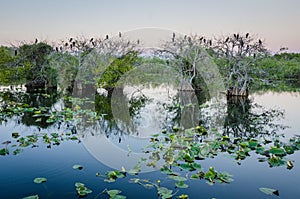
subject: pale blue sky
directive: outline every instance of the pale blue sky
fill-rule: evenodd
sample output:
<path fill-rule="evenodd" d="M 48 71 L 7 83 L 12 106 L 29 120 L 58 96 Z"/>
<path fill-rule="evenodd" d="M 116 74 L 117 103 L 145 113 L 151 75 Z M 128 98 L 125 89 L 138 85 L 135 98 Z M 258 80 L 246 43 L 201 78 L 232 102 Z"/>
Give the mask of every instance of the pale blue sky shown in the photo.
<path fill-rule="evenodd" d="M 292 51 L 300 52 L 300 23 L 298 22 L 300 18 L 300 0 L 204 0 L 136 0 L 20 0 L 0 0 L 0 44 L 16 43 L 17 41 L 28 40 L 33 41 L 36 37 L 42 39 L 46 39 L 50 41 L 56 41 L 73 36 L 83 35 L 90 36 L 102 36 L 106 34 L 114 34 L 120 31 L 123 32 L 137 28 L 150 27 L 155 27 L 171 29 L 175 31 L 182 32 L 186 34 L 193 33 L 210 36 L 217 36 L 223 34 L 238 32 L 247 32 L 254 33 L 266 40 L 268 47 L 274 51 L 283 46 L 287 46 Z"/>

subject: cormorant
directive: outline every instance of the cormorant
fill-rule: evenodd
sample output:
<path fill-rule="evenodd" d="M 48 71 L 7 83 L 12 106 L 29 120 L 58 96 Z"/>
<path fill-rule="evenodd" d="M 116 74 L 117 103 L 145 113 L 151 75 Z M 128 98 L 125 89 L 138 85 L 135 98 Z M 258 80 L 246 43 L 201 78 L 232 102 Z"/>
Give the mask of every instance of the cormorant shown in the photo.
<path fill-rule="evenodd" d="M 227 37 L 225 41 L 226 42 L 230 41 L 229 40 L 229 37 Z"/>
<path fill-rule="evenodd" d="M 110 36 L 106 35 L 106 39 L 109 39 L 109 37 Z"/>
<path fill-rule="evenodd" d="M 72 42 L 73 46 L 75 46 L 75 41 Z"/>
<path fill-rule="evenodd" d="M 56 52 L 58 52 L 58 47 L 54 48 L 56 49 Z"/>
<path fill-rule="evenodd" d="M 206 39 L 204 37 L 203 42 L 206 43 Z"/>
<path fill-rule="evenodd" d="M 138 44 L 140 44 L 140 40 L 138 38 L 137 43 Z"/>
<path fill-rule="evenodd" d="M 66 41 L 65 46 L 68 46 L 68 43 Z"/>
<path fill-rule="evenodd" d="M 15 56 L 17 56 L 17 52 L 18 53 L 16 49 L 15 51 Z"/>
<path fill-rule="evenodd" d="M 262 42 L 259 38 L 259 43 L 261 46 Z"/>
<path fill-rule="evenodd" d="M 38 39 L 36 37 L 35 42 L 36 45 L 38 43 Z"/>
<path fill-rule="evenodd" d="M 212 40 L 210 40 L 209 43 L 210 46 L 212 46 Z"/>
<path fill-rule="evenodd" d="M 248 38 L 249 34 L 250 33 L 246 33 L 246 38 Z"/>
<path fill-rule="evenodd" d="M 120 31 L 119 33 L 119 37 L 123 36 L 122 35 Z"/>
<path fill-rule="evenodd" d="M 71 38 L 70 37 L 69 42 L 72 42 L 73 38 Z"/>
<path fill-rule="evenodd" d="M 203 35 L 200 39 L 201 42 L 203 39 Z"/>
<path fill-rule="evenodd" d="M 239 38 L 239 34 L 236 35 L 237 41 Z"/>
<path fill-rule="evenodd" d="M 176 41 L 175 40 L 175 33 L 173 32 L 172 38 L 172 42 Z"/>
<path fill-rule="evenodd" d="M 234 36 L 235 39 L 237 37 L 235 33 Z"/>

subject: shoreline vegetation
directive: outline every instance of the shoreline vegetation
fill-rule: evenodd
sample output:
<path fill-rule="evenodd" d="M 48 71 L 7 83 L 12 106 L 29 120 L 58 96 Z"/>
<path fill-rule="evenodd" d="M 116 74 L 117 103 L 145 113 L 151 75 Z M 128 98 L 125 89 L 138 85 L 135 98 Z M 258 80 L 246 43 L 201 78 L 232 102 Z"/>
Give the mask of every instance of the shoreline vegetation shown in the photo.
<path fill-rule="evenodd" d="M 217 66 L 220 73 L 220 77 L 224 83 L 225 88 L 224 92 L 229 96 L 247 96 L 252 91 L 266 88 L 275 89 L 283 89 L 299 91 L 300 80 L 300 53 L 287 53 L 285 48 L 273 55 L 266 48 L 262 40 L 247 34 L 236 33 L 212 39 L 197 35 L 185 36 L 171 34 L 169 40 L 161 43 L 162 49 L 152 51 L 152 57 L 143 56 L 144 50 L 141 45 L 142 41 L 131 41 L 122 37 L 121 32 L 118 37 L 111 38 L 107 35 L 103 38 L 72 38 L 55 45 L 51 45 L 46 42 L 41 42 L 36 39 L 34 43 L 23 43 L 18 46 L 0 47 L 0 85 L 23 84 L 29 90 L 60 87 L 64 92 L 72 90 L 75 80 L 84 84 L 93 84 L 98 88 L 104 88 L 110 93 L 123 75 L 143 64 L 159 64 L 171 66 L 175 70 L 195 89 L 205 90 L 198 65 L 204 63 L 207 57 Z"/>

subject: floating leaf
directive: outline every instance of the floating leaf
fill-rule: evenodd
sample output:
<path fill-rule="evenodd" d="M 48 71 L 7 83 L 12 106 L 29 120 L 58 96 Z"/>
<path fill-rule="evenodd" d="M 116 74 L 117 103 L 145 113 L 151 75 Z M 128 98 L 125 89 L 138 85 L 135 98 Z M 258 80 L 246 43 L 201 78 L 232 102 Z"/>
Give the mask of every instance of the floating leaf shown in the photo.
<path fill-rule="evenodd" d="M 39 196 L 37 195 L 31 195 L 33 196 L 28 196 L 21 199 L 39 199 Z"/>
<path fill-rule="evenodd" d="M 286 155 L 286 153 L 284 149 L 280 148 L 275 147 L 277 148 L 272 148 L 268 151 L 271 153 L 275 155 L 282 156 Z"/>
<path fill-rule="evenodd" d="M 43 177 L 39 177 L 34 179 L 34 183 L 41 184 L 39 183 L 43 183 L 47 181 L 47 179 Z"/>
<path fill-rule="evenodd" d="M 83 168 L 83 166 L 78 164 L 74 164 L 76 165 L 73 165 L 72 169 L 73 167 L 73 169 L 82 170 Z"/>
<path fill-rule="evenodd" d="M 13 132 L 12 135 L 13 138 L 18 138 L 20 136 L 18 132 Z"/>
<path fill-rule="evenodd" d="M 188 188 L 189 186 L 182 181 L 178 182 L 175 183 L 176 187 L 181 188 Z"/>
<path fill-rule="evenodd" d="M 9 153 L 9 152 L 6 148 L 2 148 L 1 150 L 0 148 L 0 155 L 5 156 L 3 155 L 8 155 Z"/>
<path fill-rule="evenodd" d="M 169 175 L 169 179 L 170 178 L 176 181 L 186 181 L 187 179 L 187 178 L 180 176 L 173 175 Z"/>
<path fill-rule="evenodd" d="M 274 195 L 279 196 L 279 191 L 274 189 L 262 187 L 258 189 L 260 190 L 260 191 L 268 195 Z"/>

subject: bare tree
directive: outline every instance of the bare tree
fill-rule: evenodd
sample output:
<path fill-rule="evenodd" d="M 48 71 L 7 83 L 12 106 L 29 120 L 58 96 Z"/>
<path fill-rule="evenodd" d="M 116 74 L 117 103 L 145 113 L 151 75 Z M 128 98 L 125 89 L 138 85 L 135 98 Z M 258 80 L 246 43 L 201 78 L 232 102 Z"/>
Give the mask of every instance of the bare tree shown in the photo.
<path fill-rule="evenodd" d="M 261 39 L 258 39 L 249 35 L 249 33 L 243 34 L 244 35 L 237 33 L 232 35 L 224 36 L 215 39 L 213 47 L 213 50 L 218 62 L 220 62 L 219 65 L 222 72 L 224 81 L 227 88 L 227 96 L 247 96 L 249 84 L 254 78 L 260 72 L 257 66 L 258 60 L 265 56 L 268 53 Z"/>

